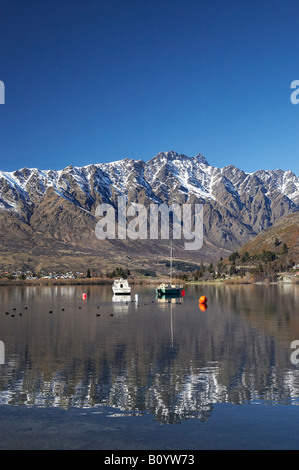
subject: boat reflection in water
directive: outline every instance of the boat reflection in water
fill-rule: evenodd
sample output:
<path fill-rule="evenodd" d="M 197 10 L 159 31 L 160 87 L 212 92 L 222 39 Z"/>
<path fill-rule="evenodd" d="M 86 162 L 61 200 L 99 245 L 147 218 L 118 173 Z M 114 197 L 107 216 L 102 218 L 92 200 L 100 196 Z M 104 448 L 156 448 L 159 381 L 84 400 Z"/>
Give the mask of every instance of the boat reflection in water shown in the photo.
<path fill-rule="evenodd" d="M 131 296 L 127 294 L 123 295 L 118 294 L 114 294 L 112 297 L 112 300 L 114 313 L 128 313 L 129 309 L 129 303 L 131 303 Z"/>
<path fill-rule="evenodd" d="M 129 307 L 129 302 L 131 302 L 131 287 L 130 287 L 127 279 L 119 278 L 120 279 L 115 279 L 112 286 L 113 294 L 112 300 L 114 313 L 128 313 Z"/>
<path fill-rule="evenodd" d="M 176 294 L 160 295 L 158 294 L 156 297 L 156 301 L 160 304 L 182 304 L 183 298 L 183 296 L 181 295 Z"/>

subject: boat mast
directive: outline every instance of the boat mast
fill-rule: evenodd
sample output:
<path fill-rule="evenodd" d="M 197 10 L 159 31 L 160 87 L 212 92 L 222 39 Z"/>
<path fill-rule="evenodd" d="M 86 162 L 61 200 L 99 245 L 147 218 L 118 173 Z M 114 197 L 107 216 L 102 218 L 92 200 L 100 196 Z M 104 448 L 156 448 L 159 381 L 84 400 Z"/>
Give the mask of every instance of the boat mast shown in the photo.
<path fill-rule="evenodd" d="M 170 255 L 170 284 L 172 284 L 172 240 L 171 238 L 171 242 Z"/>

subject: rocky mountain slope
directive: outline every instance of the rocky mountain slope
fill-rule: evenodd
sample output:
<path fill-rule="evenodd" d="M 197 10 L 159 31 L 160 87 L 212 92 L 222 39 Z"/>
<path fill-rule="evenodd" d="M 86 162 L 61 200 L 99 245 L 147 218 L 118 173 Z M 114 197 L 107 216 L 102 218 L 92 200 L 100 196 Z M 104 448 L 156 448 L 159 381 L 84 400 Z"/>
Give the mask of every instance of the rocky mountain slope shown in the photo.
<path fill-rule="evenodd" d="M 201 154 L 191 157 L 171 152 L 161 153 L 146 162 L 141 160 L 125 159 L 116 162 L 79 167 L 71 166 L 59 171 L 22 168 L 13 172 L 0 172 L 0 268 L 75 270 L 83 270 L 89 267 L 99 269 L 122 264 L 132 268 L 137 264 L 149 267 L 158 261 L 168 257 L 169 242 L 162 240 L 99 240 L 95 235 L 95 226 L 98 220 L 95 216 L 96 207 L 101 203 L 116 205 L 118 195 L 126 195 L 129 202 L 148 204 L 203 203 L 204 241 L 202 249 L 197 251 L 185 251 L 182 239 L 176 242 L 174 256 L 178 259 L 200 262 L 219 259 L 239 248 L 283 217 L 299 210 L 299 177 L 290 171 L 274 170 L 260 170 L 253 173 L 247 173 L 231 165 L 222 168 L 212 167 Z"/>
<path fill-rule="evenodd" d="M 270 251 L 278 254 L 282 252 L 283 244 L 286 244 L 288 257 L 298 264 L 299 260 L 299 212 L 281 218 L 272 226 L 264 230 L 253 239 L 241 247 L 238 251 L 241 257 L 246 252 L 253 256 L 261 253 L 264 251 Z"/>

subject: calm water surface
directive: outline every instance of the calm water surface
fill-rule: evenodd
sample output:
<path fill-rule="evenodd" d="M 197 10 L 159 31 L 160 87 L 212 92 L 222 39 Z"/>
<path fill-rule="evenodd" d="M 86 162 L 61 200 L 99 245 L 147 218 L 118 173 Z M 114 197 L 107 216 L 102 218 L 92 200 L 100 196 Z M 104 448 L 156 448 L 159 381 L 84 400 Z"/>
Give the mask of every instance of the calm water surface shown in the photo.
<path fill-rule="evenodd" d="M 0 365 L 0 449 L 175 449 L 299 449 L 299 367 L 291 362 L 291 342 L 299 338 L 299 286 L 284 285 L 244 286 L 188 286 L 182 300 L 158 301 L 153 287 L 134 286 L 130 301 L 113 301 L 111 287 L 96 286 L 38 287 L 0 287 L 0 339 L 5 345 L 5 363 Z M 198 299 L 203 294 L 208 296 L 208 309 L 200 310 Z M 135 293 L 139 293 L 139 304 L 134 303 Z M 87 292 L 87 300 L 82 300 L 82 292 Z"/>

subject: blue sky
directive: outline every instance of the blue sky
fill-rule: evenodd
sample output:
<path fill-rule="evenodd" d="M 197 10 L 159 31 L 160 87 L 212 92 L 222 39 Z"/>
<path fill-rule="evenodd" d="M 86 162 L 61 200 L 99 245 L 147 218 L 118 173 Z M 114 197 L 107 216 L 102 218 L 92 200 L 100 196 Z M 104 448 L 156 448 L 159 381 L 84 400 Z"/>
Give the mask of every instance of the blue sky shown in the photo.
<path fill-rule="evenodd" d="M 250 172 L 260 169 L 290 169 L 299 175 L 299 106 L 290 102 L 291 81 L 299 79 L 299 1 L 261 0 L 182 0 L 125 0 L 0 0 L 0 78 L 5 84 L 5 105 L 0 105 L 0 169 L 10 171 L 24 167 L 61 169 L 70 164 L 79 166 L 128 158 L 148 160 L 159 152 L 173 150 L 191 157 L 201 152 L 212 165 L 220 167 L 231 164 Z"/>

